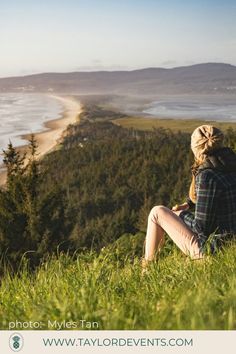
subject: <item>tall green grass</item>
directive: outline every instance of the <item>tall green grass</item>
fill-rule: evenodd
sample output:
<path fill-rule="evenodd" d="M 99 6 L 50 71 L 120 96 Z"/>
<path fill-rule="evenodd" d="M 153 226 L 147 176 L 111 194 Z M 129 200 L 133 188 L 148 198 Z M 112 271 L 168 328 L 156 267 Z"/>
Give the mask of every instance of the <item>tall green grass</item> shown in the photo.
<path fill-rule="evenodd" d="M 175 249 L 163 254 L 159 260 L 149 268 L 148 273 L 142 278 L 140 268 L 140 258 L 120 258 L 111 250 L 103 250 L 100 255 L 89 253 L 73 257 L 62 255 L 50 259 L 43 264 L 32 274 L 25 265 L 18 274 L 12 275 L 8 272 L 1 280 L 0 293 L 0 329 L 8 329 L 9 321 L 43 321 L 43 329 L 48 329 L 48 320 L 67 321 L 78 321 L 82 319 L 89 321 L 98 321 L 100 329 L 214 329 L 220 329 L 229 330 L 236 329 L 236 244 L 224 249 L 214 256 L 210 256 L 200 261 L 192 261 Z"/>

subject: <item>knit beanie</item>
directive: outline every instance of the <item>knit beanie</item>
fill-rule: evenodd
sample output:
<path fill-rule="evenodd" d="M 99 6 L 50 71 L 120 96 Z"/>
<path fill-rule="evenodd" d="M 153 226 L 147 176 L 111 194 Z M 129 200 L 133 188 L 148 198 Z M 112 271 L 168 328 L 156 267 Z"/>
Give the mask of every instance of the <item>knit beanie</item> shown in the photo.
<path fill-rule="evenodd" d="M 222 147 L 223 145 L 224 134 L 217 128 L 213 126 L 209 125 L 202 125 L 195 129 L 191 137 L 191 148 L 196 158 L 199 159 L 204 155 L 206 155 L 210 152 L 217 149 Z"/>

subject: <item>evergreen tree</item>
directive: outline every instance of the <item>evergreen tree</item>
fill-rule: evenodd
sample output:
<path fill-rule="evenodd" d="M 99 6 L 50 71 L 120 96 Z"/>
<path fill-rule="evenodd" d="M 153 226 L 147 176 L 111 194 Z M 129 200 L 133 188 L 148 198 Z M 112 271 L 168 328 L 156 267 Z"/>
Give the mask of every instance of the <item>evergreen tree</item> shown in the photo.
<path fill-rule="evenodd" d="M 39 164 L 37 160 L 37 150 L 38 146 L 34 135 L 32 134 L 29 140 L 29 145 L 28 149 L 29 151 L 28 156 L 28 160 L 26 170 L 24 189 L 25 191 L 24 210 L 27 217 L 28 224 L 27 229 L 28 247 L 34 247 L 38 243 L 40 239 L 39 228 L 40 218 L 38 205 L 40 177 L 39 172 Z"/>
<path fill-rule="evenodd" d="M 10 141 L 8 145 L 8 146 L 7 150 L 3 150 L 3 156 L 4 154 L 3 162 L 6 167 L 8 180 L 16 176 L 21 175 L 24 173 L 24 167 L 23 169 L 26 154 L 23 154 L 23 156 L 21 156 L 20 152 L 15 149 Z"/>

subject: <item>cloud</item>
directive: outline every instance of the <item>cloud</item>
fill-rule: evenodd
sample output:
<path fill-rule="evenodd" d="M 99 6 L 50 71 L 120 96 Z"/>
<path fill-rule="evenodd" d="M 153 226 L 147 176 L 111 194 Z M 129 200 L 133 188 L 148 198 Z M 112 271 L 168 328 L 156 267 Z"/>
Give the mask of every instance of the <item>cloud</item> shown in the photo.
<path fill-rule="evenodd" d="M 92 60 L 93 65 L 102 65 L 102 60 L 98 59 L 93 59 L 95 60 Z"/>
<path fill-rule="evenodd" d="M 168 60 L 161 62 L 161 64 L 159 65 L 164 66 L 177 66 L 178 62 L 174 60 Z"/>
<path fill-rule="evenodd" d="M 76 71 L 120 71 L 133 70 L 136 68 L 132 68 L 128 66 L 116 65 L 104 65 L 101 64 L 97 65 L 89 65 L 79 66 L 74 69 Z"/>

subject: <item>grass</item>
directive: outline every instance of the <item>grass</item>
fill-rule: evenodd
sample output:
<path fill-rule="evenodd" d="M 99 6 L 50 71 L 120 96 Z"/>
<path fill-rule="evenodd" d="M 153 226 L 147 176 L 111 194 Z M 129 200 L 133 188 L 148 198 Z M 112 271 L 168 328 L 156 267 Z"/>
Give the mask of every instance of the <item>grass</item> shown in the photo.
<path fill-rule="evenodd" d="M 139 258 L 129 259 L 119 259 L 115 253 L 105 249 L 100 255 L 89 253 L 72 258 L 66 255 L 61 255 L 53 257 L 46 262 L 34 273 L 28 271 L 26 266 L 16 275 L 6 273 L 2 280 L 0 290 L 0 329 L 8 329 L 9 321 L 42 321 L 42 329 L 53 329 L 48 326 L 48 321 L 78 321 L 82 319 L 91 322 L 95 321 L 99 323 L 99 329 L 150 329 L 171 329 L 211 330 L 216 329 L 229 330 L 236 329 L 236 244 L 221 250 L 216 256 L 211 256 L 201 261 L 192 261 L 183 255 L 175 248 L 162 255 L 158 262 L 151 266 L 146 276 L 141 276 Z"/>
<path fill-rule="evenodd" d="M 113 123 L 121 126 L 125 128 L 132 128 L 140 130 L 144 130 L 149 131 L 154 129 L 152 128 L 161 128 L 170 129 L 175 132 L 179 131 L 191 133 L 197 127 L 204 124 L 211 124 L 223 130 L 227 130 L 229 127 L 236 128 L 236 123 L 220 122 L 212 121 L 196 120 L 188 119 L 190 120 L 182 119 L 165 119 L 151 118 L 139 117 L 131 116 L 131 117 L 116 119 L 112 121 Z"/>

